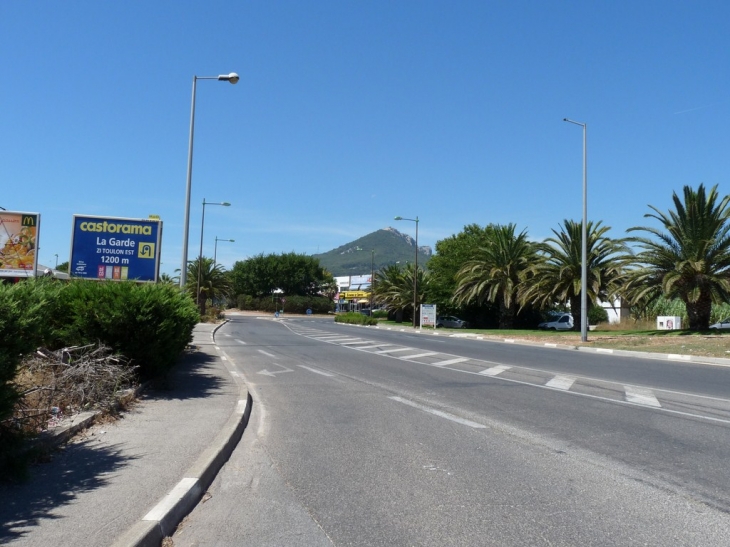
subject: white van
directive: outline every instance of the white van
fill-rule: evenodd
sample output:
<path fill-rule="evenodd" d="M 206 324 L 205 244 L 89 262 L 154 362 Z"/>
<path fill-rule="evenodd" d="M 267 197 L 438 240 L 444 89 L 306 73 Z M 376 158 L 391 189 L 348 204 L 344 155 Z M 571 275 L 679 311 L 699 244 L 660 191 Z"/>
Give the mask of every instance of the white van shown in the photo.
<path fill-rule="evenodd" d="M 538 328 L 542 330 L 570 330 L 573 328 L 574 324 L 572 315 L 569 313 L 564 313 L 555 316 L 552 320 L 538 324 Z"/>

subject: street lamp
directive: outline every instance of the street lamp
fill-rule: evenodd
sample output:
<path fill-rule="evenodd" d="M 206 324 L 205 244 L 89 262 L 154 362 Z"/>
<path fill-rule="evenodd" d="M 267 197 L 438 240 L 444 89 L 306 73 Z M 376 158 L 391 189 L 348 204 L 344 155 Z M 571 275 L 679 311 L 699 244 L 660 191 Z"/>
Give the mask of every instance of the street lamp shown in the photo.
<path fill-rule="evenodd" d="M 195 106 L 197 79 L 227 81 L 235 85 L 239 80 L 239 75 L 235 73 L 231 73 L 227 75 L 220 75 L 216 77 L 202 77 L 194 76 L 193 79 L 191 109 L 189 143 L 186 192 L 185 213 L 183 231 L 183 240 L 182 261 L 180 279 L 180 288 L 184 289 L 186 282 L 188 255 L 189 222 L 190 212 L 191 186 L 194 132 Z"/>
<path fill-rule="evenodd" d="M 582 342 L 587 342 L 587 324 L 588 320 L 587 301 L 587 124 L 578 122 L 565 118 L 563 121 L 583 127 L 583 201 L 582 206 L 583 210 L 582 231 L 582 256 L 581 279 L 581 338 Z"/>
<path fill-rule="evenodd" d="M 373 308 L 373 299 L 375 286 L 374 269 L 374 250 L 371 250 L 371 273 L 370 296 L 370 313 L 372 318 Z"/>
<path fill-rule="evenodd" d="M 214 256 L 214 266 L 215 268 L 217 257 L 217 245 L 218 241 L 231 242 L 235 242 L 235 240 L 233 239 L 224 239 L 218 238 L 216 235 L 215 239 Z"/>
<path fill-rule="evenodd" d="M 58 265 L 58 254 L 53 255 L 55 256 L 55 269 L 57 269 Z"/>
<path fill-rule="evenodd" d="M 417 316 L 418 312 L 417 305 L 417 282 L 418 260 L 418 226 L 419 220 L 417 215 L 415 219 L 404 218 L 397 215 L 394 219 L 398 221 L 403 220 L 415 222 L 416 227 L 416 231 L 415 246 L 416 247 L 415 254 L 414 281 L 414 300 L 413 323 L 414 328 L 417 327 Z"/>
<path fill-rule="evenodd" d="M 198 271 L 197 290 L 196 294 L 198 303 L 200 306 L 200 286 L 201 282 L 202 262 L 203 240 L 205 209 L 206 205 L 211 205 L 230 206 L 231 204 L 227 202 L 206 202 L 204 197 L 202 204 L 203 208 L 202 212 L 201 229 L 200 248 L 198 264 Z"/>

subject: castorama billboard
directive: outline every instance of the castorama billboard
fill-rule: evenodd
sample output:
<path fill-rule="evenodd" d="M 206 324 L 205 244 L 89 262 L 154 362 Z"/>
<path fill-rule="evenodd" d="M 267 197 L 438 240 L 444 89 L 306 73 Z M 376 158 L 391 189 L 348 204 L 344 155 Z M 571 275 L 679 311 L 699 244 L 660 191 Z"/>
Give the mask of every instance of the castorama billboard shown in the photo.
<path fill-rule="evenodd" d="M 150 282 L 156 282 L 159 270 L 159 262 L 162 231 L 162 221 L 155 219 L 136 219 L 74 215 L 72 233 L 71 257 L 69 263 L 69 272 L 72 277 L 101 280 L 130 280 Z"/>

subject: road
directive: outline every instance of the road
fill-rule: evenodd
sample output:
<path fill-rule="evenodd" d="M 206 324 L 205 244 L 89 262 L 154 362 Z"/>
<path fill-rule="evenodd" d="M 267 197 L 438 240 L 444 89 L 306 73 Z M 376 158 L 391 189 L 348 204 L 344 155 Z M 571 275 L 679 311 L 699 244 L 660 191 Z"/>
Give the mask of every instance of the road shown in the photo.
<path fill-rule="evenodd" d="M 205 498 L 173 537 L 176 546 L 210 545 L 303 546 L 334 545 L 581 545 L 730 545 L 730 475 L 726 471 L 730 442 L 730 368 L 623 357 L 335 324 L 331 319 L 234 317 L 216 333 L 216 343 L 248 383 L 255 405 L 241 443 Z"/>

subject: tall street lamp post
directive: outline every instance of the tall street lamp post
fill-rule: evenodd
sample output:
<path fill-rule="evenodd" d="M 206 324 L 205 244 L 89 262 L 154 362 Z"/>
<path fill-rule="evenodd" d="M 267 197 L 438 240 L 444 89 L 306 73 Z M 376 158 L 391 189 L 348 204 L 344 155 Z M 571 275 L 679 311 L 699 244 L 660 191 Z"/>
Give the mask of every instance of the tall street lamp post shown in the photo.
<path fill-rule="evenodd" d="M 582 255 L 581 278 L 581 339 L 584 343 L 588 340 L 587 333 L 588 314 L 587 303 L 587 124 L 574 121 L 564 117 L 563 121 L 583 127 L 583 200 L 582 207 L 583 211 L 582 230 Z"/>
<path fill-rule="evenodd" d="M 205 209 L 206 205 L 211 205 L 230 206 L 231 204 L 227 202 L 206 202 L 204 197 L 203 204 L 201 226 L 200 249 L 198 263 L 198 269 L 197 292 L 196 292 L 198 304 L 200 305 L 200 288 L 201 284 L 202 262 L 203 240 L 204 227 Z"/>
<path fill-rule="evenodd" d="M 415 222 L 416 227 L 415 248 L 415 256 L 414 279 L 414 285 L 413 324 L 414 328 L 417 327 L 417 319 L 418 315 L 417 302 L 417 284 L 418 262 L 418 226 L 419 220 L 417 215 L 415 219 L 404 218 L 396 215 L 395 220 L 399 221 L 403 220 Z"/>
<path fill-rule="evenodd" d="M 216 235 L 215 239 L 214 256 L 214 267 L 216 266 L 217 262 L 217 245 L 218 241 L 231 242 L 235 242 L 235 240 L 233 239 L 224 239 L 218 238 Z"/>
<path fill-rule="evenodd" d="M 374 270 L 374 250 L 371 250 L 371 271 L 370 294 L 370 312 L 371 318 L 373 311 L 373 301 L 375 285 Z"/>
<path fill-rule="evenodd" d="M 187 173 L 186 196 L 184 221 L 183 230 L 183 241 L 182 260 L 180 278 L 180 286 L 183 290 L 186 285 L 188 253 L 189 227 L 191 188 L 192 167 L 193 153 L 194 131 L 195 107 L 197 80 L 212 80 L 227 81 L 235 85 L 240 79 L 237 73 L 231 73 L 227 75 L 220 75 L 216 77 L 202 77 L 194 76 L 193 80 L 191 108 L 190 128 Z"/>

